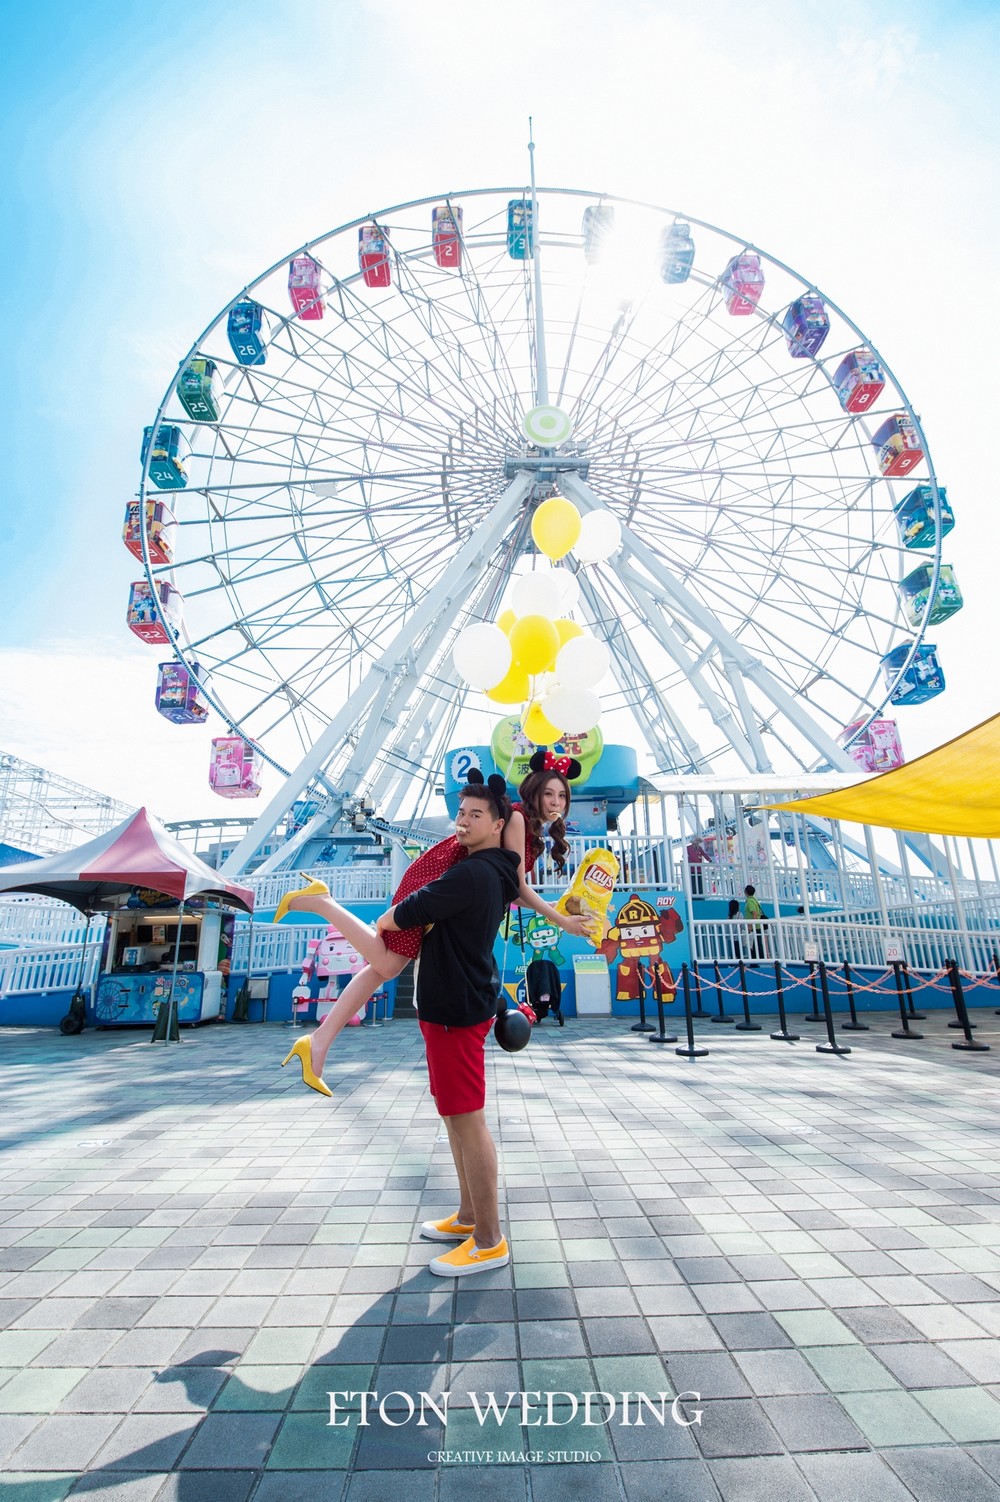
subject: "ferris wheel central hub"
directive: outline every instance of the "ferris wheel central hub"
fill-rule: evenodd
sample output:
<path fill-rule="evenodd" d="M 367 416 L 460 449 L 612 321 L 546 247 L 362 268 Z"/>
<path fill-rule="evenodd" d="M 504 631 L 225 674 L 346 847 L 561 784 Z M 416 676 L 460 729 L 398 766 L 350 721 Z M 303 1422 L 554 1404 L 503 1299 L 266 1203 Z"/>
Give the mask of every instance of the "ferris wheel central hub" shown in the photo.
<path fill-rule="evenodd" d="M 509 480 L 522 473 L 531 474 L 539 483 L 554 484 L 559 474 L 573 473 L 586 480 L 589 474 L 590 462 L 589 458 L 578 456 L 565 456 L 553 454 L 536 453 L 512 457 L 505 460 L 505 477 Z"/>

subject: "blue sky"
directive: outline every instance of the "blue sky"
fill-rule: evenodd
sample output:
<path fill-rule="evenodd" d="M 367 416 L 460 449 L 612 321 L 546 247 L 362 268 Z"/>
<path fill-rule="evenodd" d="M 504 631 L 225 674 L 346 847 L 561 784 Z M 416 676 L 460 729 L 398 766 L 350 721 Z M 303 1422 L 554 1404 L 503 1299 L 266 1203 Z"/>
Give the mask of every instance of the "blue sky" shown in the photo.
<path fill-rule="evenodd" d="M 687 3 L 683 0 L 511 0 L 502 6 L 403 0 L 229 0 L 179 7 L 58 3 L 9 11 L 0 56 L 0 164 L 6 231 L 0 249 L 7 396 L 0 414 L 4 482 L 0 507 L 0 746 L 171 816 L 220 808 L 204 785 L 205 741 L 186 741 L 151 708 L 156 654 L 129 637 L 122 618 L 133 565 L 118 540 L 124 503 L 136 486 L 139 440 L 181 355 L 238 287 L 307 238 L 384 204 L 455 188 L 523 179 L 527 114 L 535 116 L 540 181 L 633 194 L 686 211 L 753 239 L 826 289 L 881 346 L 920 413 L 960 521 L 948 553 L 967 597 L 966 611 L 937 633 L 950 683 L 948 698 L 904 720 L 906 749 L 916 753 L 995 710 L 996 494 L 989 446 L 996 419 L 998 201 L 996 194 L 1000 13 L 994 4 Z"/>

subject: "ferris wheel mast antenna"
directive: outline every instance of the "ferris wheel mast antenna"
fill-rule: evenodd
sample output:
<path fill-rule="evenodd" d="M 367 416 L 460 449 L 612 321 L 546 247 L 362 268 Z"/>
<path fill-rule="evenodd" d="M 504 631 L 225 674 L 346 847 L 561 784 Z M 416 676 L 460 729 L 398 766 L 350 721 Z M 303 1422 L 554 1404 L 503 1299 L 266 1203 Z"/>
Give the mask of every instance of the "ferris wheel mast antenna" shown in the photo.
<path fill-rule="evenodd" d="M 540 406 L 549 404 L 549 394 L 543 309 L 538 210 L 534 157 L 535 145 L 533 137 L 533 119 L 529 116 L 529 155 L 531 198 L 531 223 L 530 240 L 533 262 L 533 284 L 535 311 L 535 404 Z"/>

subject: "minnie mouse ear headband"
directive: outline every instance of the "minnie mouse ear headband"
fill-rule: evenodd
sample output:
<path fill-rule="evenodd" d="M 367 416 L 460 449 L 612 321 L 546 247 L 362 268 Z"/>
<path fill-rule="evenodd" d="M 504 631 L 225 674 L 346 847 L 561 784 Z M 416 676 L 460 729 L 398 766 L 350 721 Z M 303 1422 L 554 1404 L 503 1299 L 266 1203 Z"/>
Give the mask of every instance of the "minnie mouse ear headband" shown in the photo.
<path fill-rule="evenodd" d="M 467 775 L 467 783 L 474 787 L 485 785 L 493 795 L 501 810 L 507 800 L 507 786 L 505 778 L 498 774 L 492 774 L 484 781 L 482 772 L 477 768 L 471 768 Z"/>
<path fill-rule="evenodd" d="M 528 764 L 531 771 L 536 773 L 547 772 L 556 772 L 568 779 L 578 778 L 582 770 L 581 764 L 574 758 L 548 750 L 536 752 L 530 759 Z"/>

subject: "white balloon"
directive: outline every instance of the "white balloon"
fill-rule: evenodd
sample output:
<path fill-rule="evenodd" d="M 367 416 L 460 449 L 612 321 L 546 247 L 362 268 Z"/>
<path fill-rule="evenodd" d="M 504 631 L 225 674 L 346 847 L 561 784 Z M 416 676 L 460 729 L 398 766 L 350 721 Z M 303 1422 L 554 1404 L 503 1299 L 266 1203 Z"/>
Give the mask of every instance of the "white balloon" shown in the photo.
<path fill-rule="evenodd" d="M 565 734 L 577 734 L 595 727 L 599 722 L 601 714 L 601 703 L 596 693 L 589 689 L 566 685 L 560 685 L 549 692 L 542 701 L 541 706 L 544 715 Z"/>
<path fill-rule="evenodd" d="M 610 652 L 603 641 L 588 635 L 571 638 L 560 650 L 556 660 L 555 671 L 560 684 L 574 688 L 593 688 L 606 676 L 610 668 Z"/>
<path fill-rule="evenodd" d="M 606 510 L 587 512 L 582 518 L 580 535 L 572 551 L 580 563 L 591 563 L 605 561 L 620 549 L 622 542 L 621 524 L 611 512 Z"/>
<path fill-rule="evenodd" d="M 509 595 L 509 602 L 518 617 L 537 614 L 553 618 L 558 614 L 555 593 L 556 586 L 554 576 L 558 571 L 547 567 L 522 575 L 515 580 Z"/>
<path fill-rule="evenodd" d="M 494 624 L 476 623 L 463 628 L 457 637 L 452 650 L 452 657 L 457 672 L 471 687 L 483 690 L 493 688 L 504 679 L 512 664 L 512 650 L 507 635 Z"/>
<path fill-rule="evenodd" d="M 557 616 L 564 616 L 576 608 L 579 603 L 580 595 L 580 588 L 576 575 L 566 568 L 557 568 L 552 571 L 552 583 L 556 592 L 555 606 Z"/>

